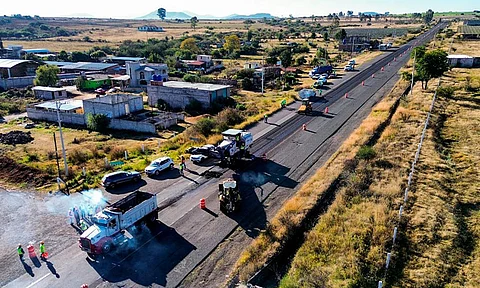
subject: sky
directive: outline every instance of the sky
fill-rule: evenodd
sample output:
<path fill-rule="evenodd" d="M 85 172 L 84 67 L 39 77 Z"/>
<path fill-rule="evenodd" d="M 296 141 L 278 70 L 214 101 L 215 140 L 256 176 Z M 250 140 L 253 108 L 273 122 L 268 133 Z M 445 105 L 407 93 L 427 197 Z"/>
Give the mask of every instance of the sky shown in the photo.
<path fill-rule="evenodd" d="M 101 18 L 133 18 L 145 15 L 162 7 L 168 11 L 175 12 L 189 11 L 202 15 L 224 16 L 235 14 L 269 13 L 275 16 L 285 17 L 291 14 L 296 17 L 314 15 L 325 15 L 336 12 L 351 10 L 356 14 L 359 12 L 398 13 L 423 12 L 429 9 L 440 12 L 455 11 L 472 11 L 476 9 L 480 9 L 478 0 L 366 0 L 344 0 L 340 1 L 324 0 L 243 0 L 239 1 L 225 0 L 207 0 L 147 1 L 139 2 L 138 6 L 134 1 L 116 0 L 45 0 L 41 1 L 35 0 L 22 0 L 21 2 L 1 0 L 0 15 L 20 14 L 25 15 L 38 15 L 42 17 L 67 16 L 86 14 Z M 232 2 L 240 4 L 233 5 Z"/>

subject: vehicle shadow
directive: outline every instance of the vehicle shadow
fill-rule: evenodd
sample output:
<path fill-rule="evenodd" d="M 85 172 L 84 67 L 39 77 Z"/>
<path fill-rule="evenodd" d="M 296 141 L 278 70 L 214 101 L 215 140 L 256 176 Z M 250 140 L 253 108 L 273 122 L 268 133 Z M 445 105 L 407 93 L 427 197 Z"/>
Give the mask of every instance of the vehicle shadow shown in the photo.
<path fill-rule="evenodd" d="M 132 182 L 127 184 L 124 184 L 120 186 L 116 186 L 115 188 L 105 188 L 106 191 L 112 194 L 123 194 L 135 191 L 144 186 L 148 184 L 147 183 L 146 181 L 142 179 L 142 180 L 136 182 Z"/>
<path fill-rule="evenodd" d="M 148 177 L 155 180 L 159 180 L 174 179 L 181 177 L 181 174 L 179 169 L 177 168 L 175 168 L 171 170 L 167 170 L 160 172 L 160 174 L 159 175 L 155 175 L 147 176 Z"/>
<path fill-rule="evenodd" d="M 293 189 L 300 183 L 286 176 L 291 169 L 270 160 L 255 159 L 246 171 L 237 171 L 233 178 L 239 183 L 239 189 L 242 199 L 241 209 L 237 212 L 227 214 L 227 216 L 236 221 L 245 231 L 248 236 L 253 238 L 258 236 L 259 233 L 266 228 L 267 221 L 265 209 L 262 203 L 270 193 L 274 193 L 277 186 Z"/>
<path fill-rule="evenodd" d="M 143 228 L 141 232 L 121 246 L 116 248 L 112 253 L 103 257 L 99 257 L 95 260 L 87 258 L 88 262 L 98 273 L 104 280 L 114 283 L 130 280 L 142 286 L 148 287 L 157 285 L 166 286 L 168 281 L 167 276 L 186 256 L 197 248 L 184 238 L 174 229 L 158 221 L 151 225 L 149 229 Z"/>

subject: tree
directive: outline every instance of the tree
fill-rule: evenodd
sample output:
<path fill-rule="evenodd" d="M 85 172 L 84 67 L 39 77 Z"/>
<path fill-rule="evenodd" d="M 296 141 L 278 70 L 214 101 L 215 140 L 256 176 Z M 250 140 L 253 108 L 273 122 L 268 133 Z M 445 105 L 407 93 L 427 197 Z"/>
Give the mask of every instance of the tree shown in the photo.
<path fill-rule="evenodd" d="M 291 66 L 292 62 L 292 54 L 290 50 L 288 48 L 280 53 L 279 58 L 282 63 L 283 68 L 284 67 L 288 67 Z"/>
<path fill-rule="evenodd" d="M 62 52 L 61 50 L 57 56 L 58 60 L 63 61 L 68 61 L 69 57 L 68 53 L 64 50 L 62 50 Z"/>
<path fill-rule="evenodd" d="M 327 49 L 323 48 L 324 47 L 320 47 L 317 49 L 316 56 L 317 58 L 322 59 L 328 60 L 329 58 L 328 52 Z"/>
<path fill-rule="evenodd" d="M 251 40 L 253 36 L 253 32 L 250 30 L 248 30 L 247 35 L 247 41 L 251 41 Z"/>
<path fill-rule="evenodd" d="M 426 52 L 426 47 L 424 46 L 418 46 L 413 49 L 413 51 L 410 56 L 413 60 L 414 56 L 417 59 L 422 59 L 424 56 Z"/>
<path fill-rule="evenodd" d="M 348 12 L 347 10 L 347 15 L 348 17 L 352 17 L 354 13 L 353 11 L 349 10 Z"/>
<path fill-rule="evenodd" d="M 191 27 L 195 30 L 197 25 L 199 21 L 197 17 L 195 16 L 190 19 Z"/>
<path fill-rule="evenodd" d="M 106 57 L 107 55 L 104 51 L 100 50 L 95 50 L 97 51 L 92 52 L 90 55 L 91 58 L 97 60 L 101 58 Z"/>
<path fill-rule="evenodd" d="M 425 13 L 424 17 L 424 21 L 427 25 L 428 24 L 433 20 L 434 12 L 434 11 L 430 9 Z"/>
<path fill-rule="evenodd" d="M 57 66 L 49 65 L 41 65 L 36 71 L 36 77 L 34 81 L 35 85 L 38 86 L 52 86 L 56 85 L 59 79 L 57 75 L 61 72 Z"/>
<path fill-rule="evenodd" d="M 342 29 L 335 34 L 335 39 L 340 41 L 341 40 L 345 39 L 347 37 L 347 33 L 346 33 L 345 29 Z"/>
<path fill-rule="evenodd" d="M 295 63 L 298 67 L 299 66 L 303 65 L 307 63 L 307 61 L 304 56 L 299 56 L 301 57 L 296 58 Z"/>
<path fill-rule="evenodd" d="M 312 32 L 310 38 L 315 39 L 316 37 L 316 33 L 314 32 Z"/>
<path fill-rule="evenodd" d="M 225 37 L 225 41 L 224 48 L 230 53 L 231 53 L 236 50 L 239 50 L 241 45 L 240 42 L 240 40 L 238 36 L 233 34 Z"/>
<path fill-rule="evenodd" d="M 213 134 L 213 130 L 215 127 L 216 123 L 213 119 L 209 118 L 202 118 L 193 126 L 196 131 L 201 134 L 207 137 L 212 134 Z"/>
<path fill-rule="evenodd" d="M 72 52 L 70 56 L 70 60 L 73 62 L 89 62 L 91 61 L 91 57 L 87 54 L 83 52 L 75 51 L 73 52 Z"/>
<path fill-rule="evenodd" d="M 439 49 L 435 50 L 427 51 L 423 57 L 419 59 L 419 62 L 417 68 L 417 74 L 419 75 L 419 79 L 422 81 L 422 88 L 427 90 L 428 81 L 434 78 L 437 78 L 441 76 L 447 71 L 449 70 L 448 57 L 447 59 L 448 53 L 442 50 Z M 426 86 L 423 86 L 424 81 Z"/>
<path fill-rule="evenodd" d="M 323 36 L 324 40 L 324 41 L 328 41 L 329 40 L 329 36 L 328 32 L 324 32 Z"/>
<path fill-rule="evenodd" d="M 157 14 L 159 18 L 163 21 L 166 17 L 166 9 L 164 8 L 160 8 L 157 10 Z"/>
<path fill-rule="evenodd" d="M 94 114 L 88 113 L 87 116 L 87 128 L 91 130 L 101 132 L 105 132 L 108 128 L 111 122 L 111 120 L 107 115 L 103 114 Z"/>
<path fill-rule="evenodd" d="M 75 79 L 75 84 L 77 88 L 77 89 L 81 91 L 83 89 L 85 81 L 84 77 L 80 76 Z"/>
<path fill-rule="evenodd" d="M 196 43 L 196 42 L 195 38 L 191 37 L 182 41 L 180 45 L 180 49 L 185 50 L 187 50 L 193 53 L 198 53 L 199 51 L 199 49 Z"/>

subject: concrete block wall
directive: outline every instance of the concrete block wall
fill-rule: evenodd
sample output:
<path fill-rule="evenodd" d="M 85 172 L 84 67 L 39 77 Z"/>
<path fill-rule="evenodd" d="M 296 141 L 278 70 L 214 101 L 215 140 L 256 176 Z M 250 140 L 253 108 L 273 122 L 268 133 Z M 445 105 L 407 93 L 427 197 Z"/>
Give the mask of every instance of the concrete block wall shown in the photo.
<path fill-rule="evenodd" d="M 57 122 L 58 120 L 56 112 L 50 111 L 38 110 L 34 108 L 27 108 L 27 114 L 28 118 L 35 120 L 53 122 Z M 60 118 L 63 123 L 75 125 L 85 126 L 86 122 L 85 118 L 83 114 L 67 113 L 60 113 Z"/>
<path fill-rule="evenodd" d="M 102 101 L 102 98 L 110 97 L 114 98 L 117 95 L 109 95 L 103 97 L 86 100 L 83 101 L 83 106 L 85 114 L 104 114 L 111 118 L 117 118 L 126 115 L 126 109 L 125 105 L 128 104 L 129 108 L 129 112 L 132 113 L 143 109 L 143 100 L 141 96 L 136 96 L 118 95 L 120 97 L 128 96 L 128 100 L 124 101 L 110 101 Z"/>
<path fill-rule="evenodd" d="M 152 134 L 156 133 L 156 129 L 155 125 L 149 123 L 141 122 L 137 122 L 119 119 L 112 119 L 110 125 L 110 129 L 120 130 L 124 130 L 140 132 L 145 133 L 152 133 Z"/>
<path fill-rule="evenodd" d="M 19 77 L 4 79 L 0 79 L 0 87 L 4 89 L 17 88 L 24 88 L 28 86 L 33 86 L 35 76 L 27 76 L 25 77 Z"/>
<path fill-rule="evenodd" d="M 210 107 L 210 91 L 204 91 L 196 89 L 190 89 L 174 88 L 162 86 L 150 86 L 150 84 L 147 88 L 148 98 L 148 104 L 151 106 L 156 106 L 160 98 L 174 108 L 179 108 L 184 109 L 186 105 L 190 103 L 191 99 L 195 99 L 201 103 L 203 107 L 207 108 Z"/>

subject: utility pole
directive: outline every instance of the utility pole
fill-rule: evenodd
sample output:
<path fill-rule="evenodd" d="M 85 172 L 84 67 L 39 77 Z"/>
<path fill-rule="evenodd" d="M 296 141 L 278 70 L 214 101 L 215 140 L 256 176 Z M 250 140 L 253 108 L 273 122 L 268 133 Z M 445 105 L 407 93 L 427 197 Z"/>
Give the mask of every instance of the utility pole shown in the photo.
<path fill-rule="evenodd" d="M 352 47 L 351 57 L 353 57 L 355 44 L 355 37 L 352 37 L 353 40 Z"/>
<path fill-rule="evenodd" d="M 59 178 L 61 178 L 60 170 L 59 159 L 57 145 L 55 132 L 53 132 L 54 143 L 56 159 L 58 175 Z"/>
<path fill-rule="evenodd" d="M 264 56 L 262 56 L 262 76 L 261 91 L 262 97 L 264 94 Z"/>
<path fill-rule="evenodd" d="M 450 54 L 451 50 L 453 46 L 454 39 L 452 35 L 452 40 L 450 45 L 448 54 Z"/>
<path fill-rule="evenodd" d="M 62 148 L 62 151 L 65 169 L 65 175 L 67 178 L 68 174 L 68 167 L 64 142 L 62 130 L 60 114 L 59 110 L 61 105 L 58 100 L 57 102 L 56 100 L 57 119 L 58 117 L 59 131 Z"/>
<path fill-rule="evenodd" d="M 414 50 L 414 55 L 413 64 L 411 84 L 410 88 L 411 95 L 413 95 L 413 91 L 414 77 L 415 70 L 416 54 L 416 50 Z"/>

